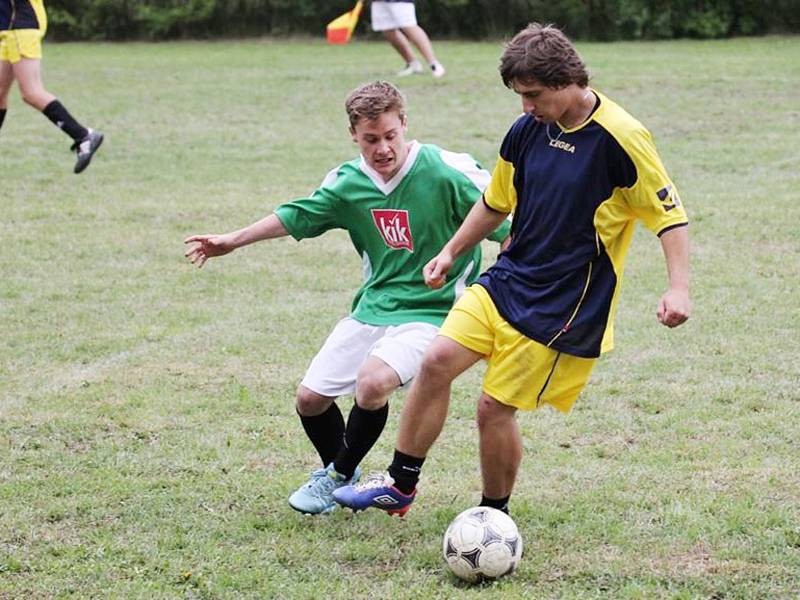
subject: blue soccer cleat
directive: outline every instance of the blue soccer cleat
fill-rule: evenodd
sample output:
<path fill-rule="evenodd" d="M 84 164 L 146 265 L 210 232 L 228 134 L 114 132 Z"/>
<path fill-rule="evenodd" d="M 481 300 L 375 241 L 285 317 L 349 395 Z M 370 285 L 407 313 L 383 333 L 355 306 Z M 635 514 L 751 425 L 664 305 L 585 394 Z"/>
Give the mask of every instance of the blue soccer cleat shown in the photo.
<path fill-rule="evenodd" d="M 338 504 L 350 508 L 354 511 L 364 510 L 370 507 L 375 507 L 383 510 L 391 515 L 404 516 L 416 496 L 416 489 L 410 494 L 405 494 L 394 486 L 394 479 L 386 473 L 377 473 L 369 476 L 367 480 L 357 485 L 348 485 L 340 487 L 333 492 L 333 498 Z"/>
<path fill-rule="evenodd" d="M 332 462 L 328 467 L 312 472 L 310 479 L 302 486 L 289 496 L 289 502 L 290 506 L 300 512 L 307 514 L 314 514 L 329 513 L 337 507 L 332 495 L 337 488 L 357 482 L 361 474 L 361 470 L 357 467 L 352 477 L 348 479 L 334 470 Z"/>

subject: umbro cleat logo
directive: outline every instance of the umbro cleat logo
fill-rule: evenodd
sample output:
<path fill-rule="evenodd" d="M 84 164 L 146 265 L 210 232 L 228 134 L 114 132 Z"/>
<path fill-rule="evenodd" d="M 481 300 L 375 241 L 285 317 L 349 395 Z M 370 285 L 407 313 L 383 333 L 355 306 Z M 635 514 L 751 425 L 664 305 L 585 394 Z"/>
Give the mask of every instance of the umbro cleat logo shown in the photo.
<path fill-rule="evenodd" d="M 373 502 L 383 506 L 389 506 L 393 505 L 398 504 L 398 501 L 390 495 L 380 495 L 373 498 Z"/>

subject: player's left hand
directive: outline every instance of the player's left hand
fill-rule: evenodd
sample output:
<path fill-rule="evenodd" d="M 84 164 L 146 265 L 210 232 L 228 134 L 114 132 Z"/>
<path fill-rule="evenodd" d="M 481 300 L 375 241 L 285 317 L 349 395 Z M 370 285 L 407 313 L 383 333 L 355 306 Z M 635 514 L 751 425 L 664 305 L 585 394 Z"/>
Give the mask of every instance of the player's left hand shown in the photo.
<path fill-rule="evenodd" d="M 657 317 L 660 323 L 671 328 L 678 326 L 685 322 L 689 318 L 691 311 L 691 303 L 689 299 L 688 291 L 676 290 L 670 289 L 661 297 L 657 312 Z"/>

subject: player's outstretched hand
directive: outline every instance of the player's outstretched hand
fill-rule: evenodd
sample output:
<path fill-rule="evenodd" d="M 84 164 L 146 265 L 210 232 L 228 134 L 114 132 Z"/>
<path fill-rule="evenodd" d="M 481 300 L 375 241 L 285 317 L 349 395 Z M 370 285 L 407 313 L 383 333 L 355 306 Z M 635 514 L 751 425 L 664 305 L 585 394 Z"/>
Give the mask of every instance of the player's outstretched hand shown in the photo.
<path fill-rule="evenodd" d="M 688 292 L 669 289 L 662 297 L 659 303 L 657 314 L 659 322 L 668 327 L 672 328 L 680 325 L 686 321 L 690 316 L 691 308 Z"/>
<path fill-rule="evenodd" d="M 184 240 L 184 244 L 194 244 L 185 253 L 185 255 L 191 263 L 201 268 L 210 257 L 221 256 L 229 253 L 236 248 L 228 241 L 226 236 L 222 235 L 207 234 L 205 235 L 194 235 L 189 237 Z"/>
<path fill-rule="evenodd" d="M 452 257 L 447 253 L 443 251 L 426 264 L 423 270 L 424 279 L 426 285 L 433 289 L 440 289 L 445 283 L 447 274 L 452 267 L 453 261 Z"/>

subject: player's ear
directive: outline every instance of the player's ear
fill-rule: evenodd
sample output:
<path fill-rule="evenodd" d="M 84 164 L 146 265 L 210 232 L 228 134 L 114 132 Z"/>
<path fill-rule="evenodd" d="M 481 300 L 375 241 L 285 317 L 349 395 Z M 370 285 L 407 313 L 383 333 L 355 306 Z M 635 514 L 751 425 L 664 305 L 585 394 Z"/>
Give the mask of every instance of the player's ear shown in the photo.
<path fill-rule="evenodd" d="M 351 136 L 352 141 L 356 143 L 357 143 L 357 135 L 354 127 L 350 126 L 349 128 L 349 132 Z"/>
<path fill-rule="evenodd" d="M 407 131 L 408 127 L 408 118 L 406 114 L 401 114 L 400 116 L 402 128 L 403 128 L 404 132 Z"/>

